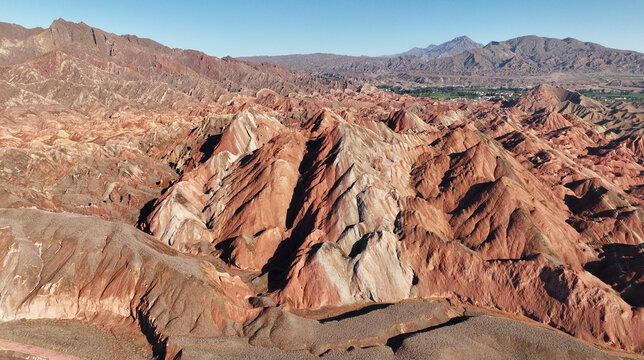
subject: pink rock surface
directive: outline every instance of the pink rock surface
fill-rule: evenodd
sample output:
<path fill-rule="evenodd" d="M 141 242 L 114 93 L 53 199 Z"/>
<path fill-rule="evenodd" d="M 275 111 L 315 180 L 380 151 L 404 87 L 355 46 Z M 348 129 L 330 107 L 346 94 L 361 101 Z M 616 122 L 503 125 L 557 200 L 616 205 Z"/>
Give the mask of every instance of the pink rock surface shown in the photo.
<path fill-rule="evenodd" d="M 564 331 L 587 342 L 637 353 L 644 349 L 644 311 L 637 299 L 641 287 L 639 266 L 644 236 L 642 134 L 642 117 L 637 105 L 603 105 L 574 92 L 546 85 L 528 91 L 514 104 L 486 101 L 441 101 L 386 93 L 366 85 L 357 93 L 347 83 L 340 91 L 328 81 L 272 65 L 209 57 L 197 52 L 167 48 L 146 39 L 109 34 L 85 25 L 56 21 L 48 31 L 18 31 L 18 45 L 0 55 L 0 235 L 0 320 L 47 318 L 76 319 L 115 329 L 125 327 L 144 333 L 159 356 L 171 337 L 243 336 L 244 325 L 262 323 L 259 313 L 312 316 L 333 308 L 423 298 L 439 298 L 533 320 Z"/>
<path fill-rule="evenodd" d="M 642 348 L 642 308 L 629 306 L 611 287 L 586 271 L 584 266 L 599 257 L 597 243 L 641 244 L 642 234 L 641 200 L 626 191 L 641 185 L 639 156 L 625 149 L 617 162 L 609 158 L 615 142 L 593 123 L 572 114 L 525 112 L 518 108 L 500 108 L 484 102 L 473 104 L 471 109 L 438 108 L 427 100 L 400 97 L 389 100 L 408 110 L 392 111 L 387 108 L 364 108 L 379 95 L 342 95 L 318 101 L 326 110 L 300 114 L 301 122 L 286 122 L 289 128 L 267 135 L 263 145 L 225 165 L 227 173 L 219 183 L 202 181 L 219 175 L 220 170 L 207 164 L 222 155 L 216 150 L 207 162 L 184 174 L 182 182 L 189 182 L 200 200 L 191 215 L 200 218 L 198 241 L 204 241 L 234 267 L 266 273 L 272 298 L 293 310 L 312 310 L 371 301 L 389 302 L 418 297 L 447 297 L 455 301 L 523 315 L 587 340 L 636 352 Z M 580 103 L 594 105 L 573 93 L 541 86 L 522 98 L 541 109 L 559 104 L 558 91 Z M 221 146 L 227 146 L 239 130 L 232 124 L 221 132 Z M 290 144 L 288 160 L 274 150 L 277 144 Z M 285 162 L 284 172 L 274 173 L 276 160 Z M 282 178 L 288 186 L 279 189 L 273 182 Z M 163 225 L 153 232 L 165 240 Z M 614 166 L 626 169 L 615 179 Z M 272 94 L 271 103 L 281 103 L 278 95 Z M 269 197 L 263 197 L 267 187 L 274 189 Z M 182 189 L 181 181 L 167 192 Z M 450 112 L 449 118 L 440 117 L 441 111 Z M 477 116 L 476 127 L 467 117 Z M 158 221 L 153 212 L 150 223 Z"/>

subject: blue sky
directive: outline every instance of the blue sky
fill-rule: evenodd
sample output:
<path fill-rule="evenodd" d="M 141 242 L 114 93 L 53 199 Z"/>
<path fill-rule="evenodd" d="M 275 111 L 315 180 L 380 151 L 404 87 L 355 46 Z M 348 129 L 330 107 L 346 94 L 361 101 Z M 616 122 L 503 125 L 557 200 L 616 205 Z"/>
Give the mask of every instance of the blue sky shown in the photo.
<path fill-rule="evenodd" d="M 644 52 L 644 0 L 616 0 L 604 1 L 592 0 L 438 1 L 364 1 L 360 0 L 292 1 L 198 1 L 194 0 L 178 1 L 75 1 L 56 1 L 0 0 L 0 21 L 16 23 L 28 27 L 48 27 L 53 20 L 61 17 L 69 21 L 80 22 L 118 34 L 131 34 L 152 39 L 172 47 L 197 49 L 216 56 L 238 56 L 325 52 L 355 55 L 380 55 L 402 52 L 415 46 L 424 47 L 431 43 L 440 43 L 461 35 L 466 35 L 483 44 L 493 40 L 504 40 L 523 35 L 535 35 L 560 38 L 571 37 L 612 47 Z"/>

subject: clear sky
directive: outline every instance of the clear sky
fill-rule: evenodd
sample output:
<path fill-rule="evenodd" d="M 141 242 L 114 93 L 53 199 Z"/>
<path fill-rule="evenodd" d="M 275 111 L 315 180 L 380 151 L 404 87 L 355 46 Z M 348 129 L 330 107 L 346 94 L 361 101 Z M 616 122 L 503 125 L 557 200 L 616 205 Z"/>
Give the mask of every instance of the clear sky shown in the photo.
<path fill-rule="evenodd" d="M 421 1 L 340 0 L 262 1 L 257 0 L 199 1 L 76 0 L 64 1 L 0 0 L 0 21 L 15 23 L 28 27 L 48 27 L 53 20 L 59 18 L 87 24 L 116 34 L 133 34 L 151 39 L 172 47 L 196 49 L 218 57 L 324 52 L 354 55 L 380 55 L 398 53 L 416 46 L 424 47 L 432 43 L 437 44 L 465 34 L 476 41 L 485 44 L 493 40 L 503 40 L 524 35 L 535 35 L 560 38 L 571 37 L 612 47 L 644 52 L 644 0 L 523 0 L 507 1 L 501 0 Z"/>

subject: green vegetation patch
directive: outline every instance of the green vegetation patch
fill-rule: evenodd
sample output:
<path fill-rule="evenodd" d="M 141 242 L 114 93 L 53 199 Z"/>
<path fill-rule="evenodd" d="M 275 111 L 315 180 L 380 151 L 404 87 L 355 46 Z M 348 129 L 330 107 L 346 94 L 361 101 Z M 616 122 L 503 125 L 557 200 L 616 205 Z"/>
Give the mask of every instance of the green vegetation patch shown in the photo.
<path fill-rule="evenodd" d="M 611 91 L 589 90 L 579 90 L 578 92 L 583 95 L 603 103 L 628 102 L 644 102 L 644 92 L 620 91 Z"/>
<path fill-rule="evenodd" d="M 528 89 L 516 88 L 497 88 L 475 87 L 457 87 L 453 86 L 439 87 L 423 87 L 410 89 L 406 89 L 399 86 L 381 85 L 377 87 L 386 91 L 390 91 L 402 95 L 408 95 L 416 97 L 426 97 L 439 100 L 453 100 L 458 99 L 481 100 L 489 100 L 493 101 L 504 100 L 508 101 L 515 100 Z M 581 94 L 606 104 L 618 102 L 644 102 L 644 91 L 637 92 L 629 91 L 582 90 L 576 90 Z"/>
<path fill-rule="evenodd" d="M 475 87 L 456 87 L 452 86 L 440 87 L 425 87 L 410 89 L 405 89 L 399 86 L 382 85 L 377 87 L 386 91 L 391 91 L 402 95 L 404 94 L 417 97 L 426 97 L 441 100 L 468 99 L 473 100 L 514 100 L 523 93 L 526 89 L 514 88 L 497 88 Z"/>

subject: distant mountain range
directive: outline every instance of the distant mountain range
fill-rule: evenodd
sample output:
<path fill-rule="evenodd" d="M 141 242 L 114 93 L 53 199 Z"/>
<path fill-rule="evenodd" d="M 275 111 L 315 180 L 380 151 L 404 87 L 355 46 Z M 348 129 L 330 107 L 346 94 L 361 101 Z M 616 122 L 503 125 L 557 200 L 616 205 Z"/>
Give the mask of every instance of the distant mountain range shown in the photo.
<path fill-rule="evenodd" d="M 378 57 L 357 57 L 328 54 L 247 57 L 243 60 L 272 63 L 312 73 L 335 77 L 354 79 L 380 84 L 409 86 L 440 85 L 530 86 L 540 83 L 551 83 L 573 87 L 581 86 L 644 87 L 644 54 L 634 51 L 612 49 L 590 42 L 584 42 L 571 38 L 559 39 L 534 36 L 524 36 L 504 41 L 494 41 L 484 46 L 462 36 L 440 45 L 431 45 L 426 48 L 415 48 L 397 55 Z"/>
<path fill-rule="evenodd" d="M 413 56 L 424 60 L 428 60 L 457 55 L 469 50 L 482 47 L 483 45 L 475 42 L 466 36 L 461 36 L 439 45 L 431 44 L 425 48 L 414 48 L 402 53 L 391 55 L 387 55 L 376 57 L 340 55 L 324 53 L 284 55 L 280 56 L 263 56 L 241 57 L 238 59 L 254 62 L 265 62 L 314 73 L 325 73 L 345 70 L 349 71 L 364 66 L 378 66 L 389 59 L 393 58 Z"/>
<path fill-rule="evenodd" d="M 420 48 L 416 47 L 400 54 L 394 55 L 395 56 L 410 55 L 418 57 L 424 60 L 429 60 L 444 57 L 454 56 L 470 50 L 483 47 L 483 44 L 478 43 L 466 36 L 460 36 L 439 45 L 432 44 L 424 48 Z"/>
<path fill-rule="evenodd" d="M 377 85 L 398 85 L 406 87 L 455 85 L 501 87 L 524 87 L 547 83 L 571 88 L 598 87 L 617 89 L 644 89 L 644 54 L 634 51 L 611 49 L 597 44 L 575 40 L 525 36 L 499 42 L 494 41 L 484 46 L 463 35 L 443 44 L 413 49 L 400 54 L 376 57 L 321 54 L 250 57 L 237 59 L 212 57 L 194 50 L 171 49 L 151 40 L 129 35 L 110 34 L 82 23 L 73 23 L 58 19 L 48 29 L 38 28 L 28 29 L 15 24 L 0 23 L 0 100 L 10 100 L 22 103 L 28 98 L 35 102 L 51 101 L 85 112 L 88 102 L 82 100 L 89 96 L 104 108 L 143 104 L 157 104 L 160 98 L 164 107 L 171 107 L 178 102 L 207 101 L 227 92 L 256 91 L 266 87 L 284 95 L 294 91 L 354 87 L 366 82 Z M 66 82 L 70 88 L 63 90 L 54 84 Z M 151 97 L 141 97 L 145 93 L 156 94 Z"/>

